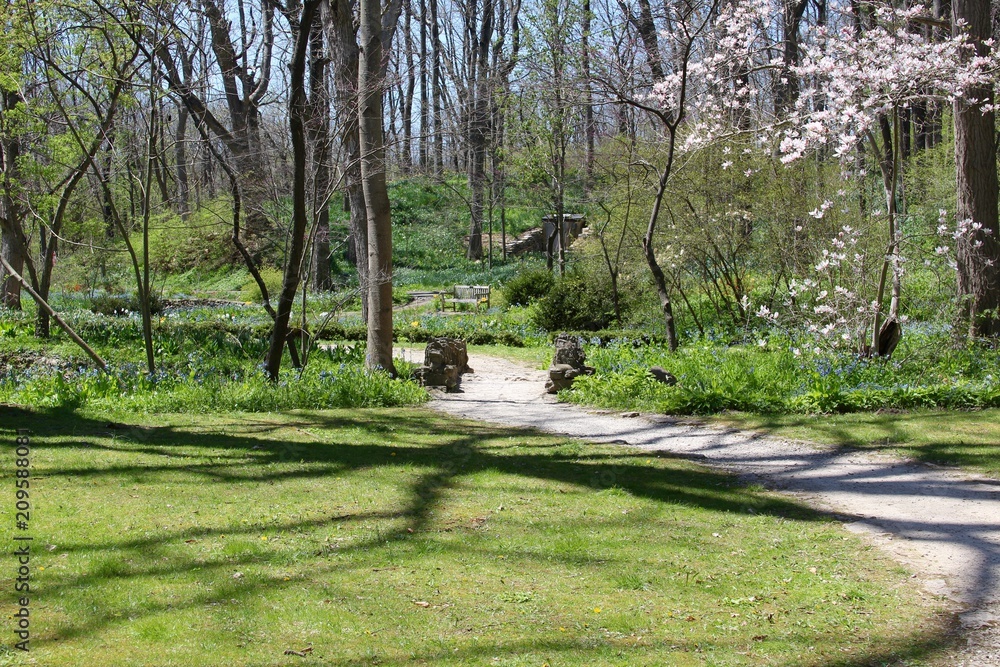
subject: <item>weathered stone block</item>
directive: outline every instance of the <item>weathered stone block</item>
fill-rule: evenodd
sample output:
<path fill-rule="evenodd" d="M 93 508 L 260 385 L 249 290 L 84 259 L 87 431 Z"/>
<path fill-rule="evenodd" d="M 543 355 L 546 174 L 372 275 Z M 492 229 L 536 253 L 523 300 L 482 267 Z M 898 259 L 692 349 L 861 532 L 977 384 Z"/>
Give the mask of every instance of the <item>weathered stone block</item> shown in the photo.
<path fill-rule="evenodd" d="M 446 391 L 456 391 L 460 384 L 462 374 L 473 372 L 468 363 L 467 347 L 465 341 L 441 337 L 431 339 L 426 346 L 424 365 L 413 372 L 413 378 L 424 386 L 435 387 L 444 387 Z"/>
<path fill-rule="evenodd" d="M 594 369 L 585 365 L 585 355 L 582 345 L 577 337 L 565 334 L 559 334 L 555 340 L 555 353 L 549 372 L 549 380 L 545 386 L 546 391 L 553 394 L 572 385 L 575 378 L 584 374 L 593 374 Z"/>

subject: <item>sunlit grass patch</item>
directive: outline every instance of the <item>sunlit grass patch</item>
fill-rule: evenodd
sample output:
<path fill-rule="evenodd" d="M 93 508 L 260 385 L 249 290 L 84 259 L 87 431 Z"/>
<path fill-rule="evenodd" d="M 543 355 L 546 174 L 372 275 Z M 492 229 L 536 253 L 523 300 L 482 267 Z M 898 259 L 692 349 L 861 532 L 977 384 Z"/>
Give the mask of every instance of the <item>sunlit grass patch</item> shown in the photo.
<path fill-rule="evenodd" d="M 335 665 L 496 664 L 860 665 L 926 656 L 945 640 L 935 607 L 922 599 L 908 575 L 823 517 L 787 499 L 736 484 L 731 477 L 670 457 L 465 422 L 419 410 L 365 410 L 149 417 L 140 425 L 113 413 L 32 412 L 0 407 L 6 444 L 14 427 L 33 430 L 34 532 L 39 548 L 33 606 L 33 660 L 43 665 L 281 665 L 303 660 Z"/>
<path fill-rule="evenodd" d="M 839 415 L 773 415 L 761 416 L 730 412 L 718 419 L 724 423 L 784 437 L 843 447 L 893 452 L 922 462 L 963 467 L 996 476 L 1000 475 L 1000 409 L 974 411 L 957 411 L 935 410 L 907 412 L 862 413 Z"/>

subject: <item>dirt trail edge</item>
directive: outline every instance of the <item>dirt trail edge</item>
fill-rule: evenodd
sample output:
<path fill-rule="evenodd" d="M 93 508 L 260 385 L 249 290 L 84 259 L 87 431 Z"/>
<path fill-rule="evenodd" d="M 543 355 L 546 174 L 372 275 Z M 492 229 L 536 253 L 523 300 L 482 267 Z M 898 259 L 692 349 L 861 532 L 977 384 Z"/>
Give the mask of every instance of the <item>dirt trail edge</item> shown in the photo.
<path fill-rule="evenodd" d="M 874 543 L 908 566 L 933 594 L 947 596 L 961 606 L 960 619 L 968 644 L 951 663 L 963 667 L 994 667 L 1000 664 L 1000 481 L 935 468 L 868 453 L 817 448 L 740 431 L 711 428 L 665 417 L 647 416 L 624 417 L 617 413 L 600 413 L 557 402 L 543 392 L 545 373 L 494 357 L 474 355 L 469 358 L 474 373 L 463 376 L 461 393 L 439 394 L 431 404 L 436 409 L 462 417 L 529 428 L 606 443 L 610 442 L 683 455 L 711 466 L 722 468 L 775 490 L 789 493 L 810 505 L 835 514 L 852 531 L 867 534 Z"/>

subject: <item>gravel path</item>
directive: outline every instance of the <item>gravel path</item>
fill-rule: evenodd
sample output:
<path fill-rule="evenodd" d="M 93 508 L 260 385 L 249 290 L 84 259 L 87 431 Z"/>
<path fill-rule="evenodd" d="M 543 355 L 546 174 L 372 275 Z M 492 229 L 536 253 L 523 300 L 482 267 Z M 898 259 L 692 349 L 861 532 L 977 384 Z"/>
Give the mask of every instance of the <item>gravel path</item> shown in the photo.
<path fill-rule="evenodd" d="M 583 438 L 595 442 L 613 442 L 681 454 L 790 494 L 812 506 L 834 513 L 850 531 L 862 533 L 914 571 L 930 592 L 955 600 L 961 611 L 959 618 L 969 643 L 947 663 L 963 667 L 1000 667 L 1000 481 L 909 463 L 898 459 L 853 451 L 823 449 L 734 430 L 724 430 L 660 416 L 598 412 L 560 403 L 543 392 L 545 373 L 493 357 L 473 355 L 469 361 L 475 373 L 463 376 L 462 393 L 440 394 L 432 403 L 433 408 L 464 417 Z"/>

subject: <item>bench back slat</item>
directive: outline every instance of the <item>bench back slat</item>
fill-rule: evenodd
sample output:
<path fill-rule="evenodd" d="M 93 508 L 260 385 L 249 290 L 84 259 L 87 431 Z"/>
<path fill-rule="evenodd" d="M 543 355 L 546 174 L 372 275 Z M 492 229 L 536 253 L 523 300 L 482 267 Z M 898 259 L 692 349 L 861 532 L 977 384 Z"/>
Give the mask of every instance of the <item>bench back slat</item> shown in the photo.
<path fill-rule="evenodd" d="M 481 286 L 455 285 L 454 290 L 454 299 L 477 299 L 490 296 L 490 286 Z"/>

